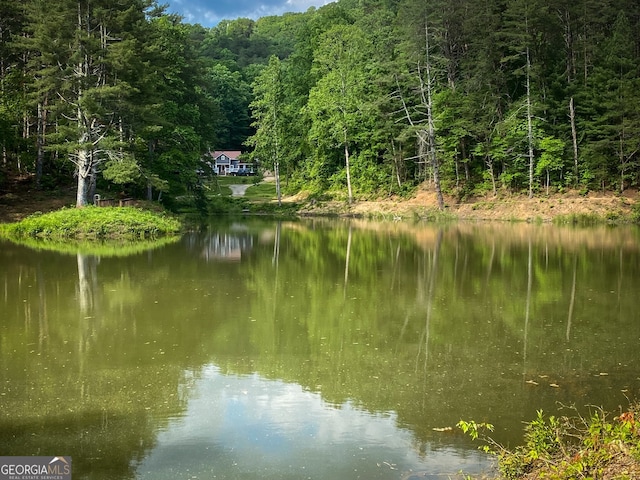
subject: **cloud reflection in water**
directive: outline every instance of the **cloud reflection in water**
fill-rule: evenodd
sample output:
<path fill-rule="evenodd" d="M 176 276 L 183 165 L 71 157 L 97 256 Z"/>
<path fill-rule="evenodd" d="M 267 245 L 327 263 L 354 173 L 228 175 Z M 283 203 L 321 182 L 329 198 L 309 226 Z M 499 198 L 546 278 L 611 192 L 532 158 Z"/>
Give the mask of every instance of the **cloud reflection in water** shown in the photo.
<path fill-rule="evenodd" d="M 374 414 L 360 410 L 350 403 L 334 406 L 324 402 L 318 393 L 306 391 L 297 384 L 265 379 L 256 374 L 241 376 L 225 375 L 214 365 L 205 366 L 193 384 L 191 396 L 183 416 L 172 419 L 158 435 L 156 446 L 140 464 L 137 473 L 137 479 L 206 478 L 315 479 L 402 478 L 403 474 L 413 471 L 429 472 L 435 474 L 477 473 L 487 468 L 486 457 L 474 451 L 459 452 L 451 448 L 438 448 L 420 456 L 412 432 L 398 427 L 394 413 Z"/>

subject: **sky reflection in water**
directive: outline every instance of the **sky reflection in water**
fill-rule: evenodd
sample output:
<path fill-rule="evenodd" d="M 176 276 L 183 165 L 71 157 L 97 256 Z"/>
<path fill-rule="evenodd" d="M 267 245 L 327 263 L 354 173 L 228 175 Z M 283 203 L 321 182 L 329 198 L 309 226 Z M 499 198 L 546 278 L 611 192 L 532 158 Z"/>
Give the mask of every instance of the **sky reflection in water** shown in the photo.
<path fill-rule="evenodd" d="M 137 476 L 141 479 L 174 479 L 178 473 L 183 478 L 270 478 L 274 479 L 339 478 L 399 478 L 413 471 L 428 472 L 433 475 L 478 472 L 488 467 L 486 456 L 472 452 L 458 452 L 449 447 L 433 449 L 427 444 L 425 454 L 419 454 L 420 447 L 409 430 L 397 428 L 395 414 L 370 414 L 349 403 L 336 406 L 325 403 L 319 394 L 304 390 L 300 385 L 265 379 L 256 374 L 241 376 L 226 376 L 213 364 L 204 367 L 191 387 L 190 400 L 183 416 L 171 420 L 165 430 L 158 434 L 156 445 L 138 467 Z"/>

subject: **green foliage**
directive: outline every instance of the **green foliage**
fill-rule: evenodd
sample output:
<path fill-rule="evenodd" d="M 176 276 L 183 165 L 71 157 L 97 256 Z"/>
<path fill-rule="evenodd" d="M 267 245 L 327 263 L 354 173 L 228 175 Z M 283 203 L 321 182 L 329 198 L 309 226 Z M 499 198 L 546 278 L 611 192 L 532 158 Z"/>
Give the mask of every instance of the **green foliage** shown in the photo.
<path fill-rule="evenodd" d="M 238 149 L 247 142 L 264 166 L 274 169 L 276 158 L 286 191 L 304 190 L 319 193 L 353 187 L 352 195 L 368 196 L 410 191 L 418 183 L 433 177 L 433 165 L 439 166 L 442 187 L 458 198 L 506 189 L 517 193 L 529 187 L 529 165 L 535 165 L 533 192 L 567 188 L 623 190 L 640 186 L 640 74 L 638 5 L 628 0 L 597 9 L 546 0 L 503 2 L 474 0 L 467 2 L 400 0 L 396 2 L 353 2 L 344 0 L 302 13 L 262 18 L 226 20 L 211 29 L 185 24 L 159 6 L 140 0 L 80 2 L 57 2 L 54 7 L 41 0 L 24 0 L 19 8 L 10 2 L 1 4 L 0 81 L 0 136 L 6 170 L 37 175 L 39 185 L 59 184 L 61 173 L 78 181 L 79 198 L 86 200 L 95 185 L 124 184 L 136 195 L 154 199 L 196 194 L 199 160 L 211 149 Z M 425 145 L 415 141 L 427 115 L 424 54 L 429 55 L 436 163 L 425 162 Z M 569 104 L 576 114 L 571 122 Z"/>
<path fill-rule="evenodd" d="M 288 202 L 278 205 L 278 203 L 274 201 L 265 202 L 263 201 L 254 201 L 259 199 L 255 199 L 245 204 L 242 214 L 249 213 L 249 214 L 266 215 L 276 218 L 297 218 L 300 205 L 293 202 Z"/>
<path fill-rule="evenodd" d="M 524 444 L 510 451 L 489 439 L 485 439 L 494 449 L 485 447 L 486 451 L 498 455 L 500 472 L 508 480 L 516 480 L 531 472 L 536 472 L 536 478 L 545 478 L 551 480 L 570 480 L 578 478 L 600 478 L 605 467 L 616 462 L 627 465 L 626 461 L 619 458 L 627 456 L 632 464 L 640 459 L 640 429 L 638 425 L 638 406 L 632 405 L 629 410 L 612 419 L 602 410 L 596 408 L 587 419 L 579 415 L 572 418 L 565 416 L 559 418 L 554 416 L 545 417 L 541 410 L 537 411 L 536 419 L 525 425 Z M 458 426 L 475 440 L 479 437 L 479 429 L 486 424 L 460 421 Z M 640 473 L 640 465 L 630 469 L 636 473 Z M 629 474 L 630 470 L 624 469 L 620 475 Z M 633 478 L 621 476 L 615 478 Z"/>
<path fill-rule="evenodd" d="M 358 145 L 369 141 L 369 132 L 363 131 L 363 126 L 367 125 L 372 112 L 368 111 L 367 92 L 367 60 L 372 48 L 370 41 L 362 30 L 354 25 L 336 25 L 321 36 L 319 45 L 314 54 L 314 72 L 318 79 L 316 85 L 311 89 L 306 111 L 311 121 L 310 139 L 318 143 L 321 157 L 340 154 L 341 166 L 328 171 L 330 183 L 335 187 L 342 184 L 347 186 L 349 203 L 353 197 L 350 158 L 359 152 Z M 344 182 L 339 177 L 344 164 Z"/>
<path fill-rule="evenodd" d="M 98 207 L 88 206 L 81 209 L 64 209 L 46 214 L 34 214 L 19 222 L 3 226 L 3 234 L 10 238 L 27 238 L 31 237 L 55 239 L 74 238 L 111 238 L 115 237 L 138 238 L 144 238 L 175 234 L 179 233 L 181 228 L 180 222 L 176 219 L 168 216 L 141 209 L 128 207 Z"/>
<path fill-rule="evenodd" d="M 215 134 L 217 148 L 234 149 L 240 147 L 246 140 L 250 132 L 249 104 L 251 100 L 251 86 L 239 71 L 234 71 L 223 65 L 217 64 L 208 68 L 206 72 L 208 84 L 207 93 L 217 100 L 218 106 L 218 113 L 214 118 L 208 119 L 212 124 Z"/>
<path fill-rule="evenodd" d="M 639 205 L 638 203 L 634 205 L 632 212 L 632 216 L 631 220 L 635 223 L 640 223 L 640 203 Z"/>
<path fill-rule="evenodd" d="M 565 165 L 564 155 L 565 147 L 565 143 L 559 139 L 547 136 L 541 139 L 539 143 L 540 156 L 535 169 L 536 176 L 544 179 L 543 182 L 548 190 L 551 180 L 551 174 L 559 174 Z M 558 177 L 556 180 L 559 181 Z"/>
<path fill-rule="evenodd" d="M 103 177 L 115 184 L 125 184 L 135 182 L 140 176 L 139 165 L 132 156 L 125 156 L 122 158 L 117 158 L 107 161 L 103 170 Z"/>
<path fill-rule="evenodd" d="M 464 433 L 469 435 L 473 441 L 479 438 L 481 431 L 486 430 L 491 432 L 494 430 L 494 426 L 492 424 L 481 422 L 483 423 L 478 423 L 472 420 L 468 421 L 460 420 L 456 426 L 461 429 Z"/>
<path fill-rule="evenodd" d="M 558 420 L 555 416 L 550 416 L 546 420 L 542 410 L 538 410 L 536 419 L 527 424 L 525 428 L 525 439 L 526 457 L 528 461 L 533 461 L 552 452 L 559 448 L 560 444 L 559 431 L 560 424 Z"/>

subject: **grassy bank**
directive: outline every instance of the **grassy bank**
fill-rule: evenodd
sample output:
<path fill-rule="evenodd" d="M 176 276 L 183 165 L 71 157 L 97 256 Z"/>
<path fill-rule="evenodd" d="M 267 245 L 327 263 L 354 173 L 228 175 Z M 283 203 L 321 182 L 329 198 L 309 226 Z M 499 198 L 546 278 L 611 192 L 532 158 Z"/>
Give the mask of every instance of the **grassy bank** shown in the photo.
<path fill-rule="evenodd" d="M 14 238 L 40 238 L 55 239 L 78 238 L 150 238 L 180 233 L 181 223 L 176 219 L 166 215 L 131 207 L 99 207 L 88 206 L 80 209 L 74 208 L 66 208 L 45 214 L 37 213 L 15 223 L 0 225 L 0 234 Z"/>

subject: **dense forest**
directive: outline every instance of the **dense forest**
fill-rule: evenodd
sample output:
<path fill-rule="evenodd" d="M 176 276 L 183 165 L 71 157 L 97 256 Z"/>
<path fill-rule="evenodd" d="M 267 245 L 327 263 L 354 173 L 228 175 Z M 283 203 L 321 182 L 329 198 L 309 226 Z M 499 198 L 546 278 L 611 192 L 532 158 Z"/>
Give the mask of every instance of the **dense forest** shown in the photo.
<path fill-rule="evenodd" d="M 458 197 L 516 191 L 533 196 L 572 189 L 621 191 L 639 186 L 640 172 L 640 3 L 633 0 L 342 0 L 317 9 L 266 18 L 226 20 L 211 28 L 188 24 L 151 0 L 0 0 L 0 190 L 15 173 L 32 176 L 38 188 L 49 189 L 75 182 L 78 206 L 85 205 L 96 191 L 126 191 L 129 195 L 156 200 L 202 190 L 203 160 L 210 150 L 243 149 L 264 168 L 275 172 L 284 192 L 306 191 L 349 200 L 383 195 L 408 194 L 419 184 L 428 181 L 442 204 L 442 193 Z"/>

